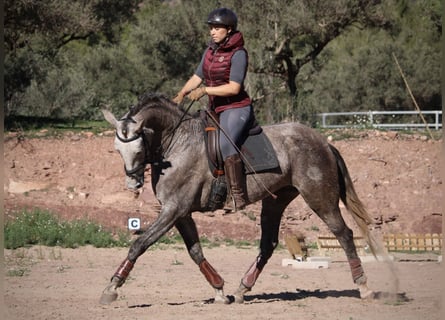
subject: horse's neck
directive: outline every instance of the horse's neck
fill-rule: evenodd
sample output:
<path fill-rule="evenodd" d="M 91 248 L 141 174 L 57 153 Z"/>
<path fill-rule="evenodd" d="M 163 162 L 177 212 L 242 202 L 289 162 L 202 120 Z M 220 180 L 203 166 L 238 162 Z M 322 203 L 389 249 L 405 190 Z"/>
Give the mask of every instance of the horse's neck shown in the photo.
<path fill-rule="evenodd" d="M 175 125 L 172 132 L 166 134 L 172 136 L 172 140 L 175 141 L 175 144 L 179 144 L 186 147 L 189 146 L 196 146 L 202 144 L 204 140 L 204 133 L 202 125 L 199 119 L 188 119 L 186 120 L 182 120 L 181 123 Z"/>
<path fill-rule="evenodd" d="M 157 112 L 152 112 L 149 114 L 145 114 L 145 127 L 155 130 L 155 134 L 158 138 L 156 144 L 161 144 L 160 149 L 165 157 L 169 153 L 179 149 L 187 149 L 189 148 L 194 149 L 204 142 L 204 133 L 200 119 L 191 118 L 188 116 L 184 117 L 180 114 L 170 110 L 165 109 Z"/>
<path fill-rule="evenodd" d="M 168 114 L 169 110 L 163 110 L 159 108 L 150 108 L 142 112 L 138 116 L 138 118 L 143 119 L 145 127 L 150 128 L 157 131 L 167 131 L 174 126 L 175 121 L 175 117 L 170 114 Z"/>

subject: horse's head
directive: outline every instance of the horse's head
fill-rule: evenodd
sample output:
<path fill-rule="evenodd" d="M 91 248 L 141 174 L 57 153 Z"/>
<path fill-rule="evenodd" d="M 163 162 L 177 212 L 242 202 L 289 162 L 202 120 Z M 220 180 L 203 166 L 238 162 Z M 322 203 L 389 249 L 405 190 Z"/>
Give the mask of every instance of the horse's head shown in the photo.
<path fill-rule="evenodd" d="M 128 188 L 134 190 L 141 188 L 144 183 L 144 174 L 145 168 L 148 162 L 147 154 L 148 142 L 149 137 L 153 132 L 149 129 L 144 128 L 143 121 L 137 121 L 132 118 L 125 118 L 117 120 L 113 114 L 106 110 L 102 110 L 105 118 L 109 123 L 115 127 L 116 131 L 116 135 L 114 144 L 116 149 L 121 156 L 124 162 L 124 167 L 126 175 L 126 183 Z"/>

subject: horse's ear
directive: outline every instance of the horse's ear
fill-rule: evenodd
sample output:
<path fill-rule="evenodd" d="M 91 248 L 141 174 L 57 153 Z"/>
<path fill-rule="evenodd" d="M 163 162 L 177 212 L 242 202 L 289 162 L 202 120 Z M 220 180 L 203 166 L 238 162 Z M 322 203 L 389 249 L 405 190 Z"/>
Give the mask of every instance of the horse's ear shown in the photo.
<path fill-rule="evenodd" d="M 154 132 L 154 130 L 150 128 L 143 128 L 143 131 L 145 135 L 152 135 Z"/>
<path fill-rule="evenodd" d="M 144 127 L 144 120 L 141 119 L 141 120 L 136 121 L 136 123 L 135 128 L 136 128 L 135 132 L 143 132 L 145 128 Z"/>
<path fill-rule="evenodd" d="M 113 114 L 109 111 L 105 109 L 103 109 L 101 110 L 107 122 L 109 122 L 113 127 L 117 128 L 117 122 L 118 122 Z"/>

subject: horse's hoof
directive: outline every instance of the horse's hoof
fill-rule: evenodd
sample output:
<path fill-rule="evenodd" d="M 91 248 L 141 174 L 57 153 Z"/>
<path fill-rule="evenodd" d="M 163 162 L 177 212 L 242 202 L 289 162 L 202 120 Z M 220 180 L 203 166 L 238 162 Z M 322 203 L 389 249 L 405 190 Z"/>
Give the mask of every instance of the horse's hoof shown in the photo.
<path fill-rule="evenodd" d="M 235 302 L 234 300 L 234 302 L 240 304 L 244 303 L 244 297 L 245 293 L 249 292 L 252 289 L 248 288 L 242 284 L 241 283 L 239 287 L 237 290 L 234 295 Z"/>
<path fill-rule="evenodd" d="M 369 300 L 374 299 L 374 291 L 368 289 L 368 290 L 364 292 L 360 291 L 360 298 L 364 300 Z"/>
<path fill-rule="evenodd" d="M 229 298 L 226 297 L 216 296 L 214 302 L 214 303 L 219 304 L 230 304 L 230 302 Z"/>
<path fill-rule="evenodd" d="M 115 301 L 117 301 L 116 300 L 118 296 L 117 292 L 103 292 L 100 299 L 100 304 L 104 305 L 108 305 Z"/>
<path fill-rule="evenodd" d="M 364 300 L 369 299 L 374 299 L 374 291 L 370 290 L 367 286 L 368 285 L 359 285 L 360 298 Z"/>
<path fill-rule="evenodd" d="M 229 304 L 231 303 L 229 298 L 228 297 L 224 295 L 224 293 L 222 289 L 216 289 L 216 297 L 215 295 L 214 303 L 219 304 Z"/>
<path fill-rule="evenodd" d="M 104 290 L 102 293 L 100 300 L 100 304 L 106 305 L 110 304 L 116 300 L 118 296 L 117 289 L 116 291 L 117 285 L 115 281 L 112 281 Z"/>
<path fill-rule="evenodd" d="M 234 297 L 234 302 L 239 304 L 243 304 L 244 302 L 244 295 L 235 294 Z"/>

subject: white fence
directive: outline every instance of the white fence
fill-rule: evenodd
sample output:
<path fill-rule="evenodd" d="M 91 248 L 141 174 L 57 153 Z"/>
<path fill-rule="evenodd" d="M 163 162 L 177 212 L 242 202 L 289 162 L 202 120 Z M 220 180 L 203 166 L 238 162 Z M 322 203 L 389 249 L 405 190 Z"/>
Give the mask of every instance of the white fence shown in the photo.
<path fill-rule="evenodd" d="M 426 127 L 417 111 L 369 111 L 367 112 L 344 112 L 322 113 L 317 115 L 321 117 L 321 128 L 339 128 L 356 127 L 402 129 L 420 129 Z M 426 120 L 428 128 L 438 130 L 442 128 L 442 110 L 436 110 L 434 111 L 422 111 L 422 114 Z M 328 120 L 328 118 L 334 118 L 337 117 L 337 119 Z M 398 121 L 406 122 L 402 123 Z M 339 123 L 340 120 L 342 124 Z"/>

